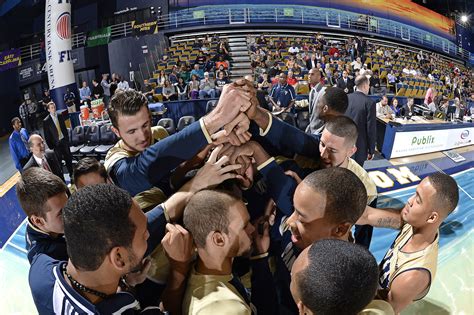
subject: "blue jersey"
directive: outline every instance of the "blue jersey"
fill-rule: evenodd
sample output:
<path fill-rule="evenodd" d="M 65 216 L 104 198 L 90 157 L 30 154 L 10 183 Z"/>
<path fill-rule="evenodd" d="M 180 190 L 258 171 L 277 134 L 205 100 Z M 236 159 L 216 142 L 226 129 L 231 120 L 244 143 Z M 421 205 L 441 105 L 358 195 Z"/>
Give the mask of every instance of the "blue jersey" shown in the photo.
<path fill-rule="evenodd" d="M 52 237 L 47 233 L 42 231 L 35 226 L 28 220 L 27 231 L 25 236 L 26 240 L 26 249 L 28 250 L 28 254 L 27 254 L 30 265 L 35 255 L 41 254 L 45 254 L 50 257 L 57 260 L 68 260 L 68 257 L 66 243 L 64 236 L 62 234 L 56 237 Z"/>
<path fill-rule="evenodd" d="M 288 107 L 291 101 L 295 100 L 296 94 L 294 89 L 291 85 L 287 84 L 283 86 L 279 84 L 275 86 L 274 86 L 270 93 L 270 97 L 277 103 L 279 102 L 279 106 L 284 107 Z"/>

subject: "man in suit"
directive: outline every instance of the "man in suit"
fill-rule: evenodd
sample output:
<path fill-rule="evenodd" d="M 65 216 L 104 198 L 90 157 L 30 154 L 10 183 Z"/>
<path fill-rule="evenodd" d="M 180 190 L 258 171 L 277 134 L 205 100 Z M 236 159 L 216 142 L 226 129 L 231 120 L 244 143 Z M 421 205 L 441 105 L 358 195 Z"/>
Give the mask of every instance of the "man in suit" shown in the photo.
<path fill-rule="evenodd" d="M 317 105 L 320 97 L 324 92 L 324 85 L 321 81 L 321 72 L 316 68 L 310 69 L 308 74 L 309 78 L 309 85 L 313 86 L 309 94 L 309 104 L 308 109 L 309 107 L 310 120 L 309 124 L 306 129 L 306 133 L 313 134 L 318 130 L 319 130 L 324 123 L 319 117 L 315 111 Z"/>
<path fill-rule="evenodd" d="M 44 130 L 44 136 L 48 147 L 54 151 L 59 161 L 65 160 L 69 175 L 72 176 L 73 172 L 72 163 L 72 157 L 69 146 L 68 132 L 65 123 L 64 119 L 62 115 L 58 115 L 56 111 L 56 106 L 54 102 L 49 102 L 47 106 L 49 114 L 44 120 L 43 124 Z"/>
<path fill-rule="evenodd" d="M 356 162 L 363 167 L 365 160 L 372 160 L 375 149 L 376 129 L 376 107 L 373 100 L 372 100 L 367 96 L 370 87 L 368 78 L 364 75 L 360 75 L 355 80 L 355 84 L 357 88 L 356 92 L 352 93 L 348 95 L 349 104 L 345 115 L 349 117 L 357 124 L 359 134 L 356 144 L 357 150 L 353 157 Z"/>
<path fill-rule="evenodd" d="M 344 69 L 342 77 L 337 80 L 337 87 L 343 89 L 346 94 L 349 94 L 353 92 L 354 90 L 354 83 L 350 80 L 348 76 L 348 72 L 345 70 Z"/>
<path fill-rule="evenodd" d="M 55 153 L 51 151 L 45 151 L 45 146 L 43 138 L 39 135 L 33 133 L 28 140 L 28 145 L 32 155 L 24 167 L 25 170 L 32 167 L 39 167 L 51 172 L 60 178 L 65 182 L 61 165 L 57 158 Z"/>

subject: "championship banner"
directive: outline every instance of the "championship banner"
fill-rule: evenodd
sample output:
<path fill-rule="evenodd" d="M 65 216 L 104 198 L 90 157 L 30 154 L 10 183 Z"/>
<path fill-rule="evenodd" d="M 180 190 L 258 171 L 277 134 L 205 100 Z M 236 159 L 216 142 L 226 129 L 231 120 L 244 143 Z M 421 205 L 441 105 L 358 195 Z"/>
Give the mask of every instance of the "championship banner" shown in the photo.
<path fill-rule="evenodd" d="M 58 110 L 66 109 L 67 107 L 64 101 L 64 96 L 67 88 L 74 92 L 77 90 L 75 80 L 73 65 L 71 31 L 71 5 L 70 0 L 46 0 L 45 9 L 45 34 L 47 71 L 51 96 Z"/>
<path fill-rule="evenodd" d="M 154 21 L 150 21 L 142 23 L 137 23 L 137 21 L 132 21 L 132 24 L 131 24 L 134 34 L 138 36 L 143 35 L 150 34 L 154 34 L 158 33 L 158 25 L 157 20 L 152 20 Z"/>
<path fill-rule="evenodd" d="M 87 47 L 91 47 L 108 44 L 110 42 L 111 36 L 111 26 L 103 28 L 93 31 L 89 32 L 89 33 L 87 37 Z"/>
<path fill-rule="evenodd" d="M 0 53 L 0 72 L 5 71 L 9 69 L 14 68 L 20 65 L 21 65 L 21 50 L 19 49 L 11 49 Z"/>

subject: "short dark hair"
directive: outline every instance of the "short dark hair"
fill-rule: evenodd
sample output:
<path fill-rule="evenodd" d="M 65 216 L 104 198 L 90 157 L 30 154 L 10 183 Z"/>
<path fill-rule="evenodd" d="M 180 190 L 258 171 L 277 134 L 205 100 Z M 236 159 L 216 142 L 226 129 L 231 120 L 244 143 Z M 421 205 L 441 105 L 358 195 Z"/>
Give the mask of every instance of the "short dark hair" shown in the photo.
<path fill-rule="evenodd" d="M 329 87 L 325 89 L 325 92 L 323 96 L 325 105 L 327 105 L 330 109 L 339 113 L 343 114 L 346 112 L 348 105 L 348 98 L 346 93 L 341 88 L 333 87 Z"/>
<path fill-rule="evenodd" d="M 118 128 L 118 118 L 120 115 L 127 116 L 132 116 L 139 112 L 144 105 L 148 108 L 148 103 L 147 99 L 141 92 L 133 90 L 128 90 L 126 91 L 118 91 L 111 97 L 109 106 L 108 111 L 112 124 L 116 128 Z"/>
<path fill-rule="evenodd" d="M 351 143 L 355 145 L 358 135 L 357 126 L 353 120 L 346 116 L 342 115 L 333 118 L 329 120 L 326 124 L 324 128 L 336 136 L 344 138 L 346 143 Z"/>
<path fill-rule="evenodd" d="M 136 227 L 129 217 L 130 210 L 132 206 L 132 198 L 127 192 L 111 184 L 100 184 L 84 187 L 71 196 L 67 204 L 63 210 L 64 230 L 67 243 L 67 250 L 71 261 L 77 269 L 88 271 L 93 271 L 98 269 L 103 262 L 106 256 L 114 247 L 120 246 L 131 248 Z"/>
<path fill-rule="evenodd" d="M 367 76 L 365 75 L 360 75 L 356 77 L 355 82 L 356 87 L 360 87 L 364 85 L 369 84 L 369 80 Z"/>
<path fill-rule="evenodd" d="M 85 175 L 91 173 L 97 173 L 106 180 L 107 180 L 108 176 L 108 174 L 104 166 L 96 159 L 92 157 L 85 157 L 78 161 L 73 170 L 73 173 L 74 183 L 77 187 L 77 181 L 80 176 Z"/>
<path fill-rule="evenodd" d="M 362 246 L 338 239 L 326 239 L 314 242 L 308 250 L 308 264 L 306 268 L 294 275 L 302 303 L 315 314 L 322 315 L 342 314 L 349 315 L 356 315 L 372 301 L 376 293 L 378 282 L 378 269 L 376 261 L 372 254 Z"/>
<path fill-rule="evenodd" d="M 428 178 L 431 184 L 436 191 L 436 203 L 441 209 L 443 218 L 447 217 L 456 207 L 458 203 L 459 199 L 459 191 L 458 186 L 455 180 L 449 175 L 438 172 L 430 175 L 429 174 Z"/>
<path fill-rule="evenodd" d="M 365 209 L 367 201 L 367 191 L 361 180 L 351 171 L 345 168 L 337 167 L 333 167 L 316 171 L 308 175 L 302 182 L 308 185 L 313 191 L 326 195 L 326 206 L 324 216 L 336 224 L 347 222 L 353 224 L 361 217 Z"/>
<path fill-rule="evenodd" d="M 11 126 L 15 126 L 14 125 L 17 121 L 20 122 L 21 122 L 20 118 L 19 117 L 15 117 L 11 119 Z"/>
<path fill-rule="evenodd" d="M 36 167 L 32 167 L 25 170 L 22 174 L 20 179 L 16 185 L 16 191 L 17 197 L 23 210 L 28 217 L 35 215 L 44 218 L 46 213 L 50 210 L 47 204 L 48 199 L 59 194 L 68 192 L 66 184 L 57 176 L 50 172 L 42 168 Z"/>
<path fill-rule="evenodd" d="M 239 200 L 228 192 L 221 190 L 202 190 L 193 196 L 188 203 L 184 211 L 183 220 L 185 226 L 191 233 L 195 243 L 198 248 L 203 248 L 206 244 L 206 237 L 213 231 L 217 231 L 228 234 L 229 219 L 228 215 L 230 206 Z"/>

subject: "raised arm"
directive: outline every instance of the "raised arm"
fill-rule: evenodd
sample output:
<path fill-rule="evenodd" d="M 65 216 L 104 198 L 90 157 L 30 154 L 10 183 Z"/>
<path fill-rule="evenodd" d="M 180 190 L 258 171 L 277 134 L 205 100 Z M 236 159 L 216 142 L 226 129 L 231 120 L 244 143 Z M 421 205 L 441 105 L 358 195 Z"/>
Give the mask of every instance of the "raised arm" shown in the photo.
<path fill-rule="evenodd" d="M 367 206 L 363 214 L 355 224 L 362 225 L 370 225 L 376 227 L 399 229 L 403 226 L 403 221 L 400 214 L 400 210 L 394 209 L 379 209 Z"/>

